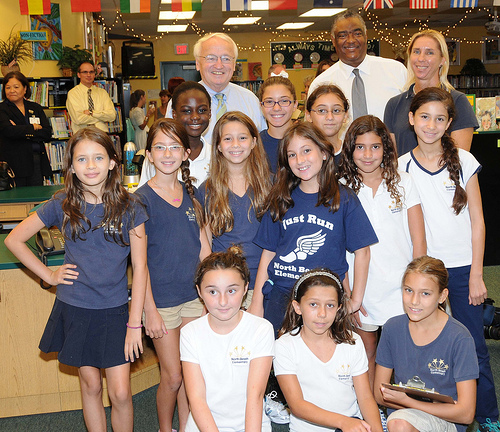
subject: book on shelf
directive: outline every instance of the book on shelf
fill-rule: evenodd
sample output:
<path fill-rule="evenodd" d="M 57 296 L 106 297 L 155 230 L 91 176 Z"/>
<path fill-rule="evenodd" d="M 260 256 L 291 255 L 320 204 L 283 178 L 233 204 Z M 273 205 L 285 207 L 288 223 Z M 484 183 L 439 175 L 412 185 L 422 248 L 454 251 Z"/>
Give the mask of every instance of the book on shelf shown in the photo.
<path fill-rule="evenodd" d="M 44 186 L 59 185 L 64 185 L 64 176 L 60 173 L 54 173 L 49 177 L 44 179 L 43 184 Z"/>
<path fill-rule="evenodd" d="M 50 164 L 53 171 L 58 171 L 63 169 L 64 160 L 64 156 L 66 148 L 66 141 L 52 141 L 51 142 L 45 143 L 46 153 L 49 159 Z"/>
<path fill-rule="evenodd" d="M 31 94 L 30 100 L 39 104 L 44 107 L 49 107 L 49 81 L 34 81 L 30 82 Z"/>
<path fill-rule="evenodd" d="M 93 82 L 95 86 L 105 89 L 108 93 L 113 103 L 117 104 L 118 102 L 118 90 L 116 82 L 114 81 L 97 80 Z"/>
<path fill-rule="evenodd" d="M 107 122 L 108 130 L 109 128 L 109 133 L 121 133 L 123 130 L 123 125 L 122 118 L 121 109 L 120 105 L 115 107 L 116 115 L 115 120 L 112 122 Z"/>

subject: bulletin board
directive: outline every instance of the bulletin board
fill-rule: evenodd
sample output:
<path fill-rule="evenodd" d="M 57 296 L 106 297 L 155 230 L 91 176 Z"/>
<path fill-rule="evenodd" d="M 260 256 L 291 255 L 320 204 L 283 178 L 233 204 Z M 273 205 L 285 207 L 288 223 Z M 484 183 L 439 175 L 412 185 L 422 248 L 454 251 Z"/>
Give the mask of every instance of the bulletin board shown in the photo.
<path fill-rule="evenodd" d="M 284 64 L 287 69 L 316 69 L 320 61 L 330 59 L 335 62 L 338 60 L 338 56 L 331 41 L 316 41 L 312 42 L 304 41 L 296 42 L 271 42 L 271 64 Z M 379 40 L 367 40 L 367 50 L 369 54 L 379 55 L 380 51 Z"/>

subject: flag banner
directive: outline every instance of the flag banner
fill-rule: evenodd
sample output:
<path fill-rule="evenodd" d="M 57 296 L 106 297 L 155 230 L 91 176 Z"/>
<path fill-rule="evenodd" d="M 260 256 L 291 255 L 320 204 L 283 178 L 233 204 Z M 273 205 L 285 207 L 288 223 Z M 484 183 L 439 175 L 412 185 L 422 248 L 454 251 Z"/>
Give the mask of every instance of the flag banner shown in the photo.
<path fill-rule="evenodd" d="M 248 11 L 249 9 L 249 4 L 251 0 L 222 0 L 222 11 Z"/>
<path fill-rule="evenodd" d="M 194 11 L 201 11 L 201 0 L 172 0 L 172 10 L 173 12 Z"/>
<path fill-rule="evenodd" d="M 101 1 L 99 0 L 71 0 L 71 8 L 72 12 L 100 12 L 101 10 Z"/>
<path fill-rule="evenodd" d="M 286 10 L 297 9 L 298 3 L 297 5 L 297 0 L 269 0 L 269 10 Z"/>
<path fill-rule="evenodd" d="M 473 8 L 478 6 L 478 0 L 451 0 L 450 4 L 450 8 Z M 495 7 L 495 3 L 494 1 L 494 5 Z"/>
<path fill-rule="evenodd" d="M 20 0 L 20 11 L 21 15 L 51 15 L 51 9 L 50 0 Z"/>
<path fill-rule="evenodd" d="M 393 1 L 391 0 L 365 0 L 363 6 L 365 10 L 372 9 L 376 9 L 393 8 Z"/>
<path fill-rule="evenodd" d="M 343 7 L 343 0 L 314 0 L 313 7 L 316 8 L 339 8 Z"/>
<path fill-rule="evenodd" d="M 410 0 L 410 9 L 435 9 L 438 7 L 437 0 Z"/>
<path fill-rule="evenodd" d="M 148 13 L 151 11 L 150 4 L 150 0 L 120 0 L 120 11 L 123 13 Z"/>

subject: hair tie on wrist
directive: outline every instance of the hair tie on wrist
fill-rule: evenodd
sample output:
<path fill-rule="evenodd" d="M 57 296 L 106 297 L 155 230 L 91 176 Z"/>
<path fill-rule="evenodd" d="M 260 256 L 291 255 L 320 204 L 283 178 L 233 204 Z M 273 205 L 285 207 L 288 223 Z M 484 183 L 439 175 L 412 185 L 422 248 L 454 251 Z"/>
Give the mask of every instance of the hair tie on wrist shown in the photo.
<path fill-rule="evenodd" d="M 127 321 L 126 326 L 130 329 L 139 329 L 143 327 L 143 325 L 141 324 L 138 326 L 130 326 L 128 322 Z"/>

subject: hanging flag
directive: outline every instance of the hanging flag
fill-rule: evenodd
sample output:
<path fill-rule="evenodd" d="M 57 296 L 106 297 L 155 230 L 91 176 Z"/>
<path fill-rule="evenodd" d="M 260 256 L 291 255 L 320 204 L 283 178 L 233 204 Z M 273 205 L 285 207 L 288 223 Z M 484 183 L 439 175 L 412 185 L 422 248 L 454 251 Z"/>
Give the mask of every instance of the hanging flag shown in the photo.
<path fill-rule="evenodd" d="M 393 8 L 393 1 L 391 0 L 365 0 L 363 6 L 365 10 L 372 9 L 376 9 Z"/>
<path fill-rule="evenodd" d="M 343 7 L 343 0 L 314 0 L 313 7 L 316 8 L 339 8 Z"/>
<path fill-rule="evenodd" d="M 473 8 L 478 6 L 478 0 L 451 0 L 450 7 L 451 8 Z"/>
<path fill-rule="evenodd" d="M 222 11 L 245 11 L 249 10 L 249 4 L 251 0 L 222 0 Z"/>
<path fill-rule="evenodd" d="M 410 0 L 410 9 L 435 9 L 438 7 L 437 0 Z"/>
<path fill-rule="evenodd" d="M 71 0 L 71 9 L 73 13 L 78 12 L 100 12 L 101 10 L 101 0 Z"/>
<path fill-rule="evenodd" d="M 120 0 L 120 11 L 123 13 L 148 13 L 151 11 L 150 4 L 150 0 Z"/>
<path fill-rule="evenodd" d="M 297 9 L 297 0 L 269 0 L 269 10 L 286 10 Z"/>
<path fill-rule="evenodd" d="M 20 11 L 21 15 L 50 15 L 51 11 L 50 0 L 20 0 Z"/>
<path fill-rule="evenodd" d="M 201 0 L 172 0 L 172 11 L 176 12 L 191 11 L 201 11 Z"/>

